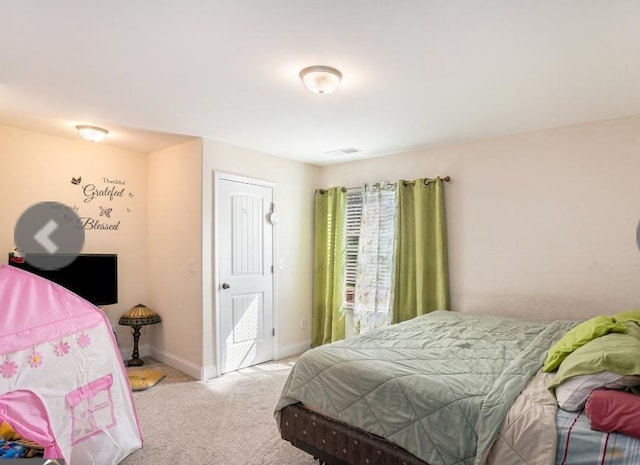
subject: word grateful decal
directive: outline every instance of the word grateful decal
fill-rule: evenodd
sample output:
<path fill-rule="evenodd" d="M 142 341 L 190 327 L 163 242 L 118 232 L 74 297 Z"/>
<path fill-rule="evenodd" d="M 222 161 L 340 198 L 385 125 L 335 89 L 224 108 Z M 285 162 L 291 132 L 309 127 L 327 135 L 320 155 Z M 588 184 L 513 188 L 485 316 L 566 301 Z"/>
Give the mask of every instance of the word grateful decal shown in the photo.
<path fill-rule="evenodd" d="M 127 189 L 125 180 L 103 177 L 97 182 L 82 183 L 82 176 L 75 177 L 71 176 L 71 184 L 80 187 L 82 199 L 82 213 L 79 206 L 74 205 L 73 210 L 78 216 L 79 227 L 85 230 L 118 231 L 121 225 L 120 212 L 132 213 L 132 209 L 127 205 L 123 205 L 134 197 L 133 193 Z"/>

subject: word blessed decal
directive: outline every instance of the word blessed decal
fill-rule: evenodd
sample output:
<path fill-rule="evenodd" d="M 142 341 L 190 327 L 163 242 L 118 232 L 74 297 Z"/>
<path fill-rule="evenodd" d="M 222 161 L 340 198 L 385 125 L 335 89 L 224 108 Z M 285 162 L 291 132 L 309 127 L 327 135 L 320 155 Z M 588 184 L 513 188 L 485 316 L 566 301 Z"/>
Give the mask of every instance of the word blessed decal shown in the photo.
<path fill-rule="evenodd" d="M 73 210 L 78 216 L 79 228 L 86 230 L 115 231 L 119 230 L 122 221 L 118 218 L 120 213 L 124 212 L 131 213 L 132 209 L 128 206 L 122 205 L 118 205 L 123 202 L 127 202 L 134 198 L 134 194 L 126 188 L 126 180 L 120 179 L 113 179 L 106 177 L 101 178 L 100 182 L 92 182 L 84 184 L 82 181 L 82 175 L 77 177 L 71 177 L 71 184 L 80 187 L 83 198 L 83 204 L 96 207 L 90 210 L 91 213 L 85 215 L 80 212 L 80 208 L 74 204 Z"/>

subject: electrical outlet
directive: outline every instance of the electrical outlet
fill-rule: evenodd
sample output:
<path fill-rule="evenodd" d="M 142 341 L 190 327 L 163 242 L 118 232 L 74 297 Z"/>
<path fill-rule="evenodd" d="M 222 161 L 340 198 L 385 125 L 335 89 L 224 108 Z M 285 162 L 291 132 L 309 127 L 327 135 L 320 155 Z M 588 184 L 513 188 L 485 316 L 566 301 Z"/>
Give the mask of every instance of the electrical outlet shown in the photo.
<path fill-rule="evenodd" d="M 306 321 L 305 319 L 301 319 L 300 322 L 300 329 L 306 329 Z"/>

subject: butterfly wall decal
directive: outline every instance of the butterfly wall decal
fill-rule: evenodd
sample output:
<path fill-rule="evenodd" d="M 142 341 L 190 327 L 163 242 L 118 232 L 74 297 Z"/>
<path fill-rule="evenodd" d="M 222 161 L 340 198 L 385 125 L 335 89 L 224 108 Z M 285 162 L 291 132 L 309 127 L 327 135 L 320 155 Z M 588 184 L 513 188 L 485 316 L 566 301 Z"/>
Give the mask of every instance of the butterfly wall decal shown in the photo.
<path fill-rule="evenodd" d="M 104 208 L 101 206 L 99 207 L 100 211 L 99 215 L 101 216 L 105 216 L 108 218 L 110 218 L 111 213 L 113 209 L 114 208 Z"/>
<path fill-rule="evenodd" d="M 80 176 L 76 178 L 74 177 L 71 178 L 71 183 L 75 185 L 79 185 L 81 183 L 82 177 Z"/>

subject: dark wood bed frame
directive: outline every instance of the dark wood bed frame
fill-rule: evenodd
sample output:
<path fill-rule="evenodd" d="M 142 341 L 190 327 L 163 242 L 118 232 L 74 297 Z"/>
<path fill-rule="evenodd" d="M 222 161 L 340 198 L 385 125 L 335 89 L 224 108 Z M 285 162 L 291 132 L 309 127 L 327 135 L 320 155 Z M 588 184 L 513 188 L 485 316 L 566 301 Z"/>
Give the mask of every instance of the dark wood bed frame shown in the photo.
<path fill-rule="evenodd" d="M 280 429 L 282 438 L 288 441 L 296 447 L 314 456 L 320 464 L 329 465 L 428 465 L 428 464 L 396 445 L 382 438 L 305 408 L 302 404 L 295 404 L 285 407 L 281 412 Z"/>

